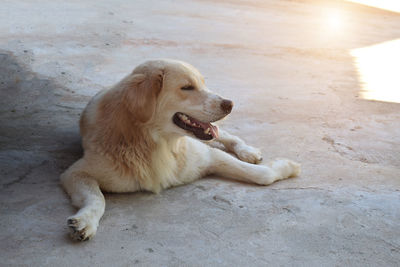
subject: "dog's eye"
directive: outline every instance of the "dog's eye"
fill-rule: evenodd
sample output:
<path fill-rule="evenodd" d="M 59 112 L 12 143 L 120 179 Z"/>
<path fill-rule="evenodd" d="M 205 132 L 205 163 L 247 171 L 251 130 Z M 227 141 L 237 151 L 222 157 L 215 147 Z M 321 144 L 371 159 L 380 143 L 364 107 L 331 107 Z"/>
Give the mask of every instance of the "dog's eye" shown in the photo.
<path fill-rule="evenodd" d="M 194 87 L 190 85 L 185 86 L 181 87 L 181 90 L 194 90 Z"/>

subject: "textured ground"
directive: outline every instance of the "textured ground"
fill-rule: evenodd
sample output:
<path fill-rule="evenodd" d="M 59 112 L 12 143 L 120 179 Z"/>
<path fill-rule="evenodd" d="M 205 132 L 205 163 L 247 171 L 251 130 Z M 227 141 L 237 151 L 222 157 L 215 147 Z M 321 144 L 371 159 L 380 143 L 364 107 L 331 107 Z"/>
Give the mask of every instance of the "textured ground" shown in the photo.
<path fill-rule="evenodd" d="M 338 1 L 132 1 L 70 1 L 2 1 L 0 15 L 0 265 L 59 266 L 130 266 L 134 264 L 145 266 L 345 266 L 398 266 L 400 262 L 400 105 L 386 95 L 385 101 L 366 100 L 365 90 L 372 86 L 379 92 L 395 85 L 400 89 L 398 74 L 393 75 L 393 60 L 399 58 L 400 14 Z M 177 58 L 191 63 L 203 73 L 210 88 L 235 102 L 233 113 L 223 124 L 226 129 L 262 149 L 265 160 L 283 156 L 301 162 L 303 171 L 300 177 L 265 187 L 253 186 L 212 177 L 156 195 L 146 193 L 106 195 L 107 207 L 96 237 L 89 242 L 72 243 L 67 236 L 66 218 L 74 212 L 67 197 L 59 185 L 59 174 L 81 155 L 78 120 L 83 107 L 98 90 L 111 86 L 144 60 L 159 57 Z"/>

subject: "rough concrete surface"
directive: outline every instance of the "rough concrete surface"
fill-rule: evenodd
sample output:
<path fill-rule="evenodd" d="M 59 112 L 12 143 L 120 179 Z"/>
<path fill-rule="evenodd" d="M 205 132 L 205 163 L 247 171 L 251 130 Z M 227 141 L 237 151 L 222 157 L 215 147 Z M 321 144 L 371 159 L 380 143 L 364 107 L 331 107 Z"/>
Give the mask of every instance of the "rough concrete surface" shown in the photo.
<path fill-rule="evenodd" d="M 72 1 L 6 1 L 1 2 L 0 19 L 0 265 L 51 266 L 394 266 L 400 266 L 400 104 L 395 101 L 367 99 L 364 95 L 369 79 L 374 79 L 376 90 L 384 90 L 388 82 L 377 74 L 394 72 L 391 59 L 399 56 L 400 48 L 391 52 L 378 45 L 397 41 L 400 36 L 400 14 L 342 1 L 271 0 L 259 1 L 121 1 L 90 0 Z M 303 172 L 300 177 L 283 181 L 267 187 L 244 184 L 212 177 L 187 185 L 165 191 L 158 195 L 147 193 L 123 194 L 106 194 L 106 210 L 95 238 L 89 242 L 75 243 L 69 240 L 66 218 L 75 212 L 59 184 L 59 174 L 81 155 L 78 121 L 80 113 L 91 96 L 101 89 L 111 86 L 144 60 L 160 57 L 176 58 L 191 63 L 203 73 L 210 88 L 235 102 L 233 113 L 221 126 L 263 151 L 265 161 L 278 157 L 287 157 L 302 163 Z M 369 61 L 361 56 L 373 53 L 390 63 Z M 360 61 L 377 70 L 364 75 Z"/>

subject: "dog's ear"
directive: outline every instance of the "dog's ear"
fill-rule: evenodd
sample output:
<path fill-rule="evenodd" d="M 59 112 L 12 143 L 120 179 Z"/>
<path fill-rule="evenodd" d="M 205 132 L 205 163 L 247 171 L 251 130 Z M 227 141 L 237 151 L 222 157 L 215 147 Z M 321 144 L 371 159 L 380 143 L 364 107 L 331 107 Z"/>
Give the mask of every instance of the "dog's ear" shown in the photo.
<path fill-rule="evenodd" d="M 151 118 L 155 111 L 157 98 L 161 90 L 163 85 L 164 73 L 162 69 L 151 70 L 144 68 L 139 70 L 135 70 L 132 74 L 125 78 L 123 82 L 123 102 L 127 109 L 132 113 L 132 117 L 143 123 L 148 121 Z"/>

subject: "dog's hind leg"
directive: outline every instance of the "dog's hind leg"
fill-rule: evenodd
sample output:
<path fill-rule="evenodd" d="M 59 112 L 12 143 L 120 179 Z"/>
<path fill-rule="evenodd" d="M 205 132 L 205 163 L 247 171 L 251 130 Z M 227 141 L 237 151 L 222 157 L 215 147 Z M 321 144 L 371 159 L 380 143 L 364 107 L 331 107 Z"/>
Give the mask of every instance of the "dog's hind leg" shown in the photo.
<path fill-rule="evenodd" d="M 232 135 L 225 131 L 219 128 L 219 137 L 214 141 L 216 141 L 224 145 L 224 146 L 228 152 L 232 152 L 241 160 L 250 163 L 257 164 L 261 162 L 262 158 L 261 151 L 258 149 L 248 145 L 241 139 L 239 137 Z"/>
<path fill-rule="evenodd" d="M 74 168 L 79 161 L 73 165 L 61 175 L 61 182 L 64 188 L 71 198 L 72 204 L 79 209 L 77 213 L 67 219 L 67 223 L 71 231 L 71 237 L 76 240 L 82 241 L 87 240 L 95 235 L 99 221 L 104 212 L 105 206 L 105 201 L 102 193 L 96 180 L 87 173 L 83 171 L 77 170 Z"/>
<path fill-rule="evenodd" d="M 263 165 L 256 165 L 241 161 L 222 151 L 214 148 L 210 148 L 210 152 L 209 171 L 215 174 L 241 181 L 250 182 L 262 185 L 268 185 L 276 181 L 296 176 L 300 173 L 300 166 L 299 164 L 287 159 L 277 159 L 267 166 Z"/>

